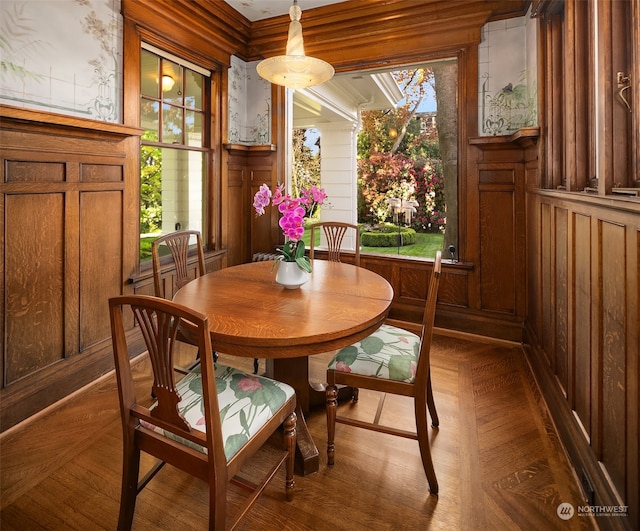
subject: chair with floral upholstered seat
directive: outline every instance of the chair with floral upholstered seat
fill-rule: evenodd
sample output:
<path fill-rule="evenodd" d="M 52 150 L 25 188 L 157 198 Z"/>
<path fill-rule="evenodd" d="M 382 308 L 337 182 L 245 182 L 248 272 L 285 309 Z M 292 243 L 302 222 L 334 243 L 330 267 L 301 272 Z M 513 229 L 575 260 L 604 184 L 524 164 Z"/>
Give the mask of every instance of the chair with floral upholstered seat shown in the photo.
<path fill-rule="evenodd" d="M 175 293 L 179 289 L 195 278 L 201 276 L 206 273 L 202 241 L 200 232 L 195 230 L 180 230 L 160 236 L 151 243 L 152 263 L 155 296 L 170 299 Z M 162 275 L 163 264 L 169 264 L 176 270 L 168 279 L 164 279 Z M 189 255 L 193 248 L 197 260 L 194 267 L 190 265 Z M 188 368 L 192 368 L 198 363 L 200 354 L 198 351 L 194 362 Z M 187 343 L 191 342 L 179 332 L 178 339 Z M 181 367 L 174 367 L 179 372 L 187 372 Z M 165 281 L 171 279 L 171 285 L 167 286 Z M 214 351 L 214 359 L 217 359 L 217 355 Z"/>
<path fill-rule="evenodd" d="M 333 466 L 335 457 L 335 434 L 337 422 L 375 431 L 406 437 L 418 440 L 423 465 L 432 495 L 438 494 L 438 485 L 431 454 L 427 422 L 427 409 L 431 418 L 433 427 L 437 428 L 439 423 L 432 392 L 430 361 L 430 348 L 433 331 L 437 296 L 441 271 L 441 251 L 437 252 L 430 278 L 422 326 L 421 336 L 400 328 L 385 324 L 372 334 L 354 345 L 339 350 L 329 364 L 327 372 L 326 406 L 328 435 L 327 452 L 329 466 Z M 368 389 L 383 393 L 374 422 L 361 421 L 337 415 L 337 385 L 351 386 L 356 389 Z M 381 425 L 377 422 L 386 393 L 412 397 L 414 401 L 416 432 Z M 352 401 L 357 402 L 357 390 Z"/>
<path fill-rule="evenodd" d="M 195 230 L 179 230 L 159 237 L 152 242 L 152 260 L 155 296 L 170 299 L 175 293 L 179 289 L 195 278 L 206 274 L 206 270 L 201 233 Z M 171 258 L 166 260 L 176 269 L 173 275 L 173 284 L 169 290 L 164 283 L 162 276 L 162 266 L 165 255 Z M 194 252 L 197 259 L 194 267 L 190 265 L 190 253 Z M 258 373 L 258 360 L 254 358 L 254 374 Z M 214 359 L 217 360 L 218 356 L 214 351 Z"/>
<path fill-rule="evenodd" d="M 220 365 L 214 368 L 208 318 L 181 305 L 155 297 L 134 295 L 116 297 L 109 300 L 112 337 L 123 433 L 123 469 L 118 530 L 130 529 L 134 518 L 137 495 L 155 475 L 166 462 L 209 483 L 209 529 L 225 530 L 227 521 L 233 521 L 232 528 L 244 516 L 282 465 L 286 467 L 285 487 L 286 499 L 291 500 L 293 492 L 296 437 L 295 392 L 289 385 Z M 237 475 L 240 469 L 267 441 L 284 424 L 284 449 L 266 475 L 256 483 Z M 134 320 L 144 340 L 151 364 L 153 376 L 152 389 L 156 400 L 148 406 L 149 399 L 138 401 L 138 396 L 147 397 L 134 382 L 131 365 L 134 346 L 139 344 L 138 335 L 124 331 L 133 328 Z M 178 381 L 173 370 L 173 359 L 179 329 L 202 351 L 201 363 Z M 226 497 L 229 481 L 253 491 L 233 517 L 227 516 Z M 160 460 L 143 479 L 139 478 L 141 451 Z"/>
<path fill-rule="evenodd" d="M 354 255 L 353 263 L 358 267 L 360 264 L 360 231 L 357 225 L 341 222 L 331 222 L 327 221 L 315 223 L 311 225 L 309 258 L 313 260 L 315 256 L 315 233 L 322 228 L 327 243 L 328 260 L 337 262 L 341 262 L 342 244 L 343 240 L 348 231 L 353 231 Z"/>
<path fill-rule="evenodd" d="M 175 292 L 193 279 L 206 273 L 202 241 L 200 232 L 195 230 L 180 230 L 160 236 L 151 243 L 154 284 L 154 290 L 156 297 L 171 298 Z M 175 269 L 171 290 L 164 285 L 162 275 L 162 265 L 165 255 L 171 258 L 167 260 Z M 194 267 L 189 264 L 189 255 L 193 248 L 197 260 Z"/>

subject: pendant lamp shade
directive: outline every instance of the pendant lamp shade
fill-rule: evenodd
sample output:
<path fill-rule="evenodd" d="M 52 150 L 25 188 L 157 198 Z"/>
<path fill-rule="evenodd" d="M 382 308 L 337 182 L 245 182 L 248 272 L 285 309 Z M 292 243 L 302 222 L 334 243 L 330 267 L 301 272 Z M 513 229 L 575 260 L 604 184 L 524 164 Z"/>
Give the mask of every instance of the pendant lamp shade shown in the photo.
<path fill-rule="evenodd" d="M 334 69 L 328 62 L 304 55 L 304 45 L 300 20 L 302 11 L 295 0 L 289 11 L 291 21 L 289 27 L 288 38 L 286 48 L 286 55 L 275 56 L 261 61 L 257 66 L 257 71 L 260 76 L 271 83 L 294 89 L 298 89 L 320 84 L 332 78 L 334 74 Z"/>

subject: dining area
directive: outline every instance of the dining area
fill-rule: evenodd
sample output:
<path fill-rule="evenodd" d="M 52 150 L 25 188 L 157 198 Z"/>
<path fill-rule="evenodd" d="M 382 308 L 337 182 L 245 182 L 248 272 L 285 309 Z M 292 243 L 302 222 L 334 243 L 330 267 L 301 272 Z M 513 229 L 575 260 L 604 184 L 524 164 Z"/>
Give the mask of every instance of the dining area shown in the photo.
<path fill-rule="evenodd" d="M 204 529 L 319 530 L 340 528 L 384 530 L 484 529 L 498 522 L 506 530 L 536 524 L 550 529 L 561 528 L 555 509 L 562 500 L 580 500 L 570 466 L 556 440 L 547 438 L 548 417 L 518 343 L 483 339 L 434 327 L 442 268 L 441 252 L 428 264 L 422 324 L 401 323 L 388 316 L 396 294 L 387 278 L 360 265 L 360 255 L 341 249 L 345 225 L 325 223 L 332 249 L 305 254 L 303 282 L 287 282 L 277 275 L 282 255 L 207 272 L 200 234 L 189 229 L 157 237 L 152 250 L 154 295 L 120 295 L 109 300 L 115 374 L 3 441 L 3 459 L 15 460 L 15 471 L 34 470 L 33 481 L 3 485 L 2 526 L 7 529 Z M 47 442 L 47 449 L 30 461 L 20 450 L 35 433 Z M 74 434 L 75 451 L 58 454 L 69 438 L 59 429 L 80 419 L 84 421 Z M 592 518 L 573 521 L 570 529 L 594 529 Z M 548 499 L 539 500 L 540 489 L 548 493 Z"/>
<path fill-rule="evenodd" d="M 347 228 L 344 223 L 319 223 L 330 243 L 329 260 L 316 260 L 299 251 L 296 261 L 287 260 L 286 246 L 303 243 L 289 238 L 281 255 L 274 262 L 256 261 L 205 273 L 200 233 L 191 229 L 160 236 L 152 245 L 155 296 L 129 295 L 114 297 L 109 300 L 114 356 L 123 428 L 123 472 L 118 529 L 132 528 L 137 497 L 167 462 L 209 483 L 209 528 L 226 529 L 227 482 L 236 482 L 253 491 L 231 528 L 240 522 L 281 466 L 286 469 L 286 499 L 294 499 L 294 470 L 304 477 L 320 471 L 319 452 L 304 417 L 326 403 L 328 435 L 327 464 L 334 467 L 336 422 L 350 422 L 335 415 L 338 401 L 358 402 L 360 386 L 391 394 L 398 385 L 401 394 L 415 398 L 417 434 L 391 430 L 376 423 L 351 425 L 418 439 L 431 492 L 435 497 L 439 491 L 430 453 L 426 419 L 427 403 L 434 430 L 438 425 L 429 370 L 429 354 L 441 266 L 439 251 L 434 262 L 421 336 L 385 323 L 394 295 L 392 286 L 381 275 L 359 266 L 359 252 L 353 264 L 341 262 L 341 244 Z M 136 396 L 130 353 L 126 330 L 129 309 L 144 340 L 153 373 L 152 404 Z M 284 431 L 284 453 L 261 485 L 238 479 L 238 471 L 280 425 Z M 336 352 L 326 371 L 331 381 L 310 379 L 309 356 Z M 182 342 L 197 348 L 197 355 L 187 368 L 176 367 L 172 358 Z M 254 370 L 251 375 L 220 364 L 219 355 L 253 359 Z M 176 272 L 172 300 L 165 299 L 160 270 L 169 262 Z M 159 460 L 141 479 L 140 457 L 145 452 Z M 335 374 L 347 372 L 357 386 L 339 386 Z M 190 254 L 197 260 L 195 279 L 188 276 Z M 293 266 L 297 280 L 285 279 L 286 266 Z M 264 375 L 259 374 L 259 359 L 265 359 Z M 404 375 L 398 368 L 399 363 L 408 364 Z"/>
<path fill-rule="evenodd" d="M 239 523 L 237 529 L 275 531 L 286 529 L 305 531 L 348 528 L 353 529 L 420 531 L 426 529 L 485 529 L 498 525 L 504 530 L 543 525 L 547 529 L 595 529 L 592 519 L 575 519 L 568 525 L 555 515 L 558 500 L 577 500 L 579 495 L 569 464 L 555 439 L 549 439 L 545 427 L 549 420 L 535 395 L 530 375 L 516 345 L 500 344 L 452 336 L 437 330 L 431 344 L 431 365 L 440 429 L 431 435 L 431 448 L 440 488 L 438 497 L 430 495 L 417 442 L 409 439 L 337 425 L 338 448 L 334 467 L 326 465 L 327 422 L 324 407 L 313 407 L 304 419 L 319 453 L 319 472 L 303 475 L 296 471 L 293 500 L 287 502 L 284 490 L 285 470 L 280 470 L 253 507 Z M 3 442 L 3 459 L 12 463 L 21 479 L 19 486 L 8 473 L 2 487 L 5 504 L 0 515 L 3 529 L 55 529 L 76 530 L 117 528 L 122 474 L 122 429 L 115 377 L 111 377 L 59 408 L 35 420 L 28 429 L 10 434 Z M 209 528 L 209 484 L 173 466 L 165 466 L 139 494 L 132 529 L 200 530 Z M 388 395 L 380 421 L 404 429 L 415 424 L 414 402 L 406 397 Z M 376 417 L 379 394 L 361 388 L 357 405 L 342 403 L 340 413 L 357 421 Z M 250 475 L 267 471 L 274 454 L 281 450 L 282 434 L 276 433 L 241 472 Z M 137 394 L 147 399 L 153 380 L 149 359 L 144 355 L 132 368 Z M 322 381 L 334 353 L 310 355 L 308 366 L 311 380 Z M 253 374 L 253 358 L 219 354 L 217 363 Z M 243 488 L 231 483 L 227 491 L 228 511 L 239 511 L 247 493 Z M 182 342 L 175 352 L 174 364 L 187 367 L 195 358 L 197 348 Z M 144 454 L 141 459 L 141 476 L 153 467 L 154 460 Z M 25 454 L 21 449 L 40 440 L 39 451 Z M 75 427 L 70 448 L 69 425 Z M 264 357 L 259 364 L 263 373 Z"/>
<path fill-rule="evenodd" d="M 367 508 L 354 528 L 427 529 L 440 504 L 470 487 L 460 469 L 487 466 L 482 457 L 463 449 L 468 438 L 477 438 L 473 422 L 468 425 L 459 401 L 464 394 L 475 390 L 462 388 L 464 383 L 472 384 L 473 374 L 462 368 L 473 351 L 465 338 L 441 336 L 436 341 L 443 355 L 432 379 L 431 360 L 437 297 L 443 261 L 439 251 L 431 265 L 422 325 L 399 327 L 388 317 L 395 291 L 382 275 L 357 265 L 359 259 L 340 249 L 342 241 L 329 239 L 335 247 L 327 259 L 304 259 L 310 270 L 300 282 L 286 282 L 277 273 L 286 260 L 258 261 L 205 272 L 199 235 L 196 231 L 178 231 L 158 239 L 152 248 L 156 296 L 132 295 L 111 298 L 110 309 L 122 428 L 122 469 L 118 529 L 135 529 L 150 517 L 147 503 L 157 489 L 170 489 L 176 473 L 195 492 L 200 504 L 197 528 L 224 529 L 324 529 L 330 527 L 307 490 L 330 507 L 392 488 L 394 493 L 383 498 L 401 514 L 407 512 L 405 496 L 417 496 L 413 517 L 371 527 L 375 512 Z M 129 308 L 147 345 L 145 378 L 135 378 L 125 328 Z M 474 347 L 520 366 L 514 370 L 526 380 L 526 372 L 517 356 L 517 345 L 479 345 Z M 175 271 L 170 291 L 164 289 L 162 273 L 168 266 Z M 312 513 L 304 517 L 286 508 L 300 504 Z M 315 482 L 332 484 L 318 493 Z M 462 357 L 457 368 L 448 365 L 456 357 Z M 463 370 L 468 379 L 448 375 Z M 465 515 L 457 513 L 455 529 L 462 522 Z M 358 513 L 350 506 L 349 521 Z M 266 520 L 263 511 L 265 503 L 270 508 Z M 446 469 L 454 463 L 458 473 Z"/>
<path fill-rule="evenodd" d="M 265 358 L 266 375 L 294 386 L 299 410 L 297 434 L 302 450 L 302 472 L 306 474 L 319 471 L 318 452 L 309 436 L 303 416 L 314 406 L 322 405 L 325 399 L 323 382 L 310 382 L 307 357 L 345 347 L 371 334 L 381 325 L 388 313 L 393 297 L 393 290 L 387 281 L 375 273 L 349 264 L 318 260 L 313 263 L 313 272 L 305 284 L 291 290 L 275 282 L 277 262 L 254 262 L 228 268 L 197 278 L 179 290 L 172 300 L 209 316 L 211 338 L 216 350 L 226 354 L 257 359 Z"/>

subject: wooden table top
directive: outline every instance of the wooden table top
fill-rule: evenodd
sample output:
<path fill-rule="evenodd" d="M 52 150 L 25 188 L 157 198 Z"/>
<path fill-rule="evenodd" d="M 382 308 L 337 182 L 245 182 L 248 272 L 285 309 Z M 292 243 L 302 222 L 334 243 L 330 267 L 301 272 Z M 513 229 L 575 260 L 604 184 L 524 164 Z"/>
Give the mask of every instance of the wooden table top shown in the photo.
<path fill-rule="evenodd" d="M 393 288 L 383 277 L 366 269 L 343 263 L 315 260 L 310 280 L 299 289 L 286 289 L 275 282 L 276 271 L 271 261 L 254 262 L 219 270 L 193 280 L 176 293 L 172 300 L 209 316 L 213 348 L 221 353 L 258 358 L 287 358 L 322 353 L 349 345 L 369 335 L 379 327 L 387 316 L 393 297 Z"/>

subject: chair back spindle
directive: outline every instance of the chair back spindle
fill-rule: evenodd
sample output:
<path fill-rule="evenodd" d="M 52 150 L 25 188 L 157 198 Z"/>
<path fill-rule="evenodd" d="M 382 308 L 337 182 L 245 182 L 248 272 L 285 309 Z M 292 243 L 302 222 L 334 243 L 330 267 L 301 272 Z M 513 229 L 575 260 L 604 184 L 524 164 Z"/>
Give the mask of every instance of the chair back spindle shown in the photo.
<path fill-rule="evenodd" d="M 328 261 L 341 262 L 342 243 L 346 234 L 349 229 L 353 230 L 354 234 L 354 265 L 360 266 L 360 234 L 358 225 L 341 222 L 320 222 L 311 225 L 311 238 L 309 256 L 312 261 L 315 255 L 315 231 L 321 228 L 325 236 L 327 245 Z"/>
<path fill-rule="evenodd" d="M 182 319 L 163 312 L 140 306 L 132 306 L 134 316 L 144 338 L 152 368 L 153 376 L 152 392 L 157 401 L 156 407 L 150 410 L 150 415 L 155 418 L 173 424 L 187 432 L 192 429 L 179 412 L 178 405 L 182 399 L 176 388 L 174 365 L 174 349 Z"/>
<path fill-rule="evenodd" d="M 189 272 L 189 259 L 190 243 L 194 238 L 196 242 L 197 266 L 195 276 L 201 276 L 206 273 L 201 235 L 199 231 L 191 230 L 183 230 L 167 234 L 158 238 L 152 242 L 152 256 L 154 279 L 154 288 L 156 296 L 170 299 L 172 294 L 167 293 L 162 285 L 161 264 L 161 257 L 160 250 L 162 246 L 166 246 L 172 259 L 175 268 L 173 292 L 178 290 L 194 278 Z"/>

